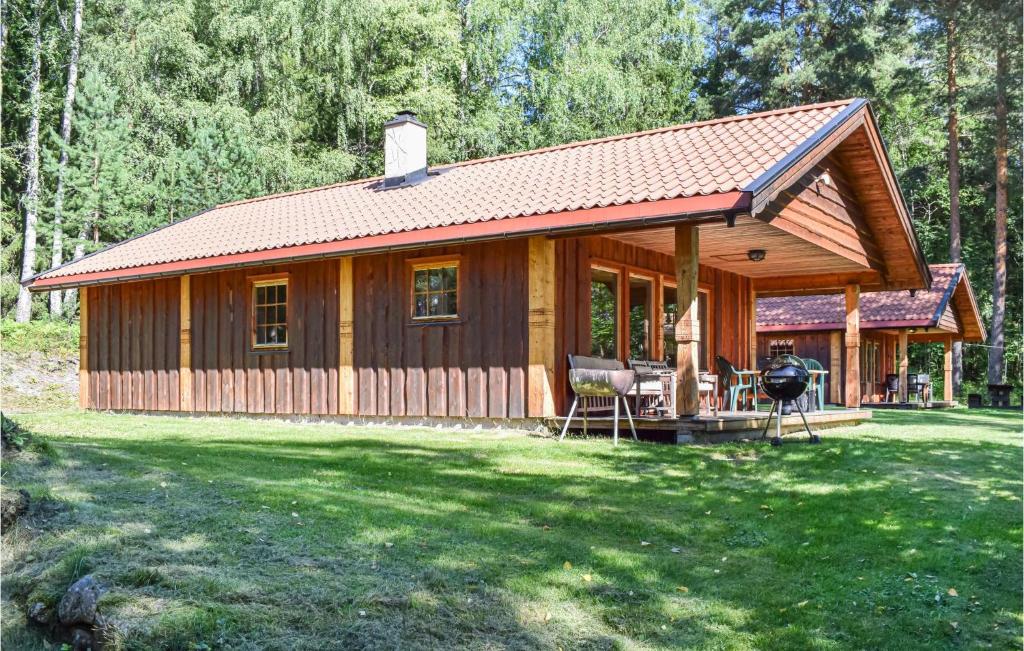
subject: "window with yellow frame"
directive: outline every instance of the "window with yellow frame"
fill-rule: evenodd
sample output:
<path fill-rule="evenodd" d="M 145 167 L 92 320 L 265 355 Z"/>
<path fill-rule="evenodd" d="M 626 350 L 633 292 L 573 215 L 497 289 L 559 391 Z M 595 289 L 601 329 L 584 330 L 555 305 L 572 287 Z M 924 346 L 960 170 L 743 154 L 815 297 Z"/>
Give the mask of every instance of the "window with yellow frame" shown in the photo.
<path fill-rule="evenodd" d="M 458 318 L 459 312 L 459 292 L 460 260 L 448 258 L 446 259 L 412 262 L 411 289 L 412 319 L 418 321 L 447 320 Z"/>
<path fill-rule="evenodd" d="M 251 279 L 252 313 L 252 336 L 251 345 L 254 350 L 269 349 L 285 349 L 288 345 L 288 275 L 255 277 Z"/>

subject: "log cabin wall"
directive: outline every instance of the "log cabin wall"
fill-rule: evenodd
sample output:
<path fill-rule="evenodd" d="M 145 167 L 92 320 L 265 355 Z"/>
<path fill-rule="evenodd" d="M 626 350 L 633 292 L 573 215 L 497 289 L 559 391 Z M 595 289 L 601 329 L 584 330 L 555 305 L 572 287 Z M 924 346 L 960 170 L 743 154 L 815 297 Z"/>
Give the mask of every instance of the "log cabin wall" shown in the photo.
<path fill-rule="evenodd" d="M 555 392 L 556 414 L 567 414 L 572 394 L 568 381 L 568 354 L 591 354 L 590 312 L 590 266 L 598 261 L 616 263 L 632 268 L 666 275 L 674 284 L 675 266 L 672 256 L 604 237 L 592 237 L 557 239 L 555 254 L 556 284 L 556 311 L 555 334 L 556 353 Z M 750 347 L 751 283 L 749 278 L 710 267 L 701 264 L 699 275 L 700 288 L 710 290 L 708 343 L 712 355 L 723 355 L 738 367 L 745 367 Z"/>
<path fill-rule="evenodd" d="M 526 383 L 528 327 L 527 239 L 521 239 L 417 251 L 356 257 L 353 264 L 354 291 L 355 397 L 358 414 L 369 416 L 409 416 L 519 418 L 526 417 Z M 420 323 L 411 320 L 411 263 L 419 257 L 441 258 L 459 257 L 459 316 L 455 320 Z"/>
<path fill-rule="evenodd" d="M 195 411 L 285 414 L 337 414 L 338 408 L 338 260 L 276 265 L 193 275 L 191 279 L 191 303 L 193 390 Z M 251 348 L 251 276 L 288 273 L 288 349 L 255 351 Z"/>
<path fill-rule="evenodd" d="M 179 347 L 178 343 L 179 279 L 173 278 L 91 287 L 87 291 L 87 330 L 89 334 L 88 369 L 88 408 L 104 410 L 179 410 Z"/>

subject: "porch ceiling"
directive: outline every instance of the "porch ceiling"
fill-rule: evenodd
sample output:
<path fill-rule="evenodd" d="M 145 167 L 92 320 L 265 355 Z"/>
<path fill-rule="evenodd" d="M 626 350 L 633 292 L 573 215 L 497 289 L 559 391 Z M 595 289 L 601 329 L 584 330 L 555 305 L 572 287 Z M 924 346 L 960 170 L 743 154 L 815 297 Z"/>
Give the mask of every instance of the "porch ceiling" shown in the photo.
<path fill-rule="evenodd" d="M 869 268 L 760 220 L 742 216 L 737 218 L 735 226 L 730 228 L 723 221 L 700 225 L 700 264 L 754 278 L 766 278 L 868 272 Z M 674 255 L 674 227 L 665 227 L 646 230 L 615 233 L 607 236 L 629 244 L 657 251 L 669 255 Z M 751 262 L 746 253 L 752 249 L 766 250 L 766 258 L 760 262 Z"/>

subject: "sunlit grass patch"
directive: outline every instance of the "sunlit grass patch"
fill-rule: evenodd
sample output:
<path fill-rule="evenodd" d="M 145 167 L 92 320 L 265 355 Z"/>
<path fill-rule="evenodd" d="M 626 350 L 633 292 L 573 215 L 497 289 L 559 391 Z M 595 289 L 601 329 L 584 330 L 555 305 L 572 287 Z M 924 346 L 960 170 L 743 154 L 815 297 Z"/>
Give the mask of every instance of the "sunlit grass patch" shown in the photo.
<path fill-rule="evenodd" d="M 6 535 L 4 597 L 55 600 L 76 576 L 89 571 L 110 588 L 101 605 L 119 623 L 124 647 L 219 648 L 475 647 L 480 648 L 918 648 L 924 646 L 1019 646 L 1021 577 L 1021 450 L 1019 414 L 957 411 L 944 413 L 878 412 L 869 425 L 825 432 L 821 447 L 793 440 L 777 451 L 759 443 L 686 448 L 626 443 L 615 449 L 603 438 L 555 441 L 521 433 L 415 428 L 371 428 L 249 420 L 71 413 L 18 416 L 21 423 L 51 450 L 3 465 L 5 486 L 23 486 L 54 504 L 53 511 Z M 22 640 L 23 629 L 4 624 L 4 640 Z"/>

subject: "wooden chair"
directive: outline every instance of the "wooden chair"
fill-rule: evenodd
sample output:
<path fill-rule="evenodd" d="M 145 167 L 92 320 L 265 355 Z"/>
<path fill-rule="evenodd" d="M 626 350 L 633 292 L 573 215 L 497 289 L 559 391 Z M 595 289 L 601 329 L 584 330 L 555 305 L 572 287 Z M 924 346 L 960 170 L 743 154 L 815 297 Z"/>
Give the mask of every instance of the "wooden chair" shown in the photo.
<path fill-rule="evenodd" d="M 742 400 L 745 406 L 748 397 L 753 396 L 753 410 L 757 411 L 757 383 L 756 374 L 745 370 L 742 375 L 726 358 L 718 355 L 715 359 L 719 374 L 719 379 L 726 391 L 725 398 L 731 411 L 736 411 L 738 402 Z"/>
<path fill-rule="evenodd" d="M 663 361 L 657 361 L 630 359 L 628 363 L 629 368 L 636 372 L 636 380 L 633 390 L 635 397 L 635 411 L 639 416 L 644 412 L 675 417 L 675 372 Z"/>
<path fill-rule="evenodd" d="M 818 410 L 823 412 L 824 408 L 825 382 L 825 375 L 822 373 L 816 375 L 810 385 L 809 390 L 813 395 Z M 805 366 L 809 371 L 824 371 L 823 366 L 816 360 L 812 358 L 801 358 Z"/>
<path fill-rule="evenodd" d="M 931 390 L 930 374 L 919 373 L 908 376 L 908 402 L 910 394 L 914 394 L 919 402 L 929 402 Z"/>

